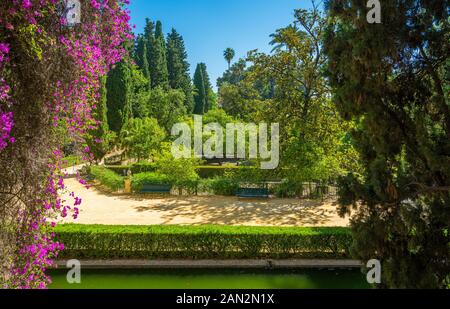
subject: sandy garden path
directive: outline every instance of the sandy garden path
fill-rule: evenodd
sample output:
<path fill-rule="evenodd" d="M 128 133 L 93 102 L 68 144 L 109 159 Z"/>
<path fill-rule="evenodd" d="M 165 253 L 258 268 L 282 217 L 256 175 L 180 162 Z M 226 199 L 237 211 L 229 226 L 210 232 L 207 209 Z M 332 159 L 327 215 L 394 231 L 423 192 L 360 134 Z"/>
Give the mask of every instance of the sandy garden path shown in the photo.
<path fill-rule="evenodd" d="M 307 200 L 289 199 L 243 200 L 233 197 L 212 196 L 204 197 L 199 196 L 187 197 L 156 197 L 106 194 L 94 188 L 86 189 L 74 179 L 66 179 L 65 184 L 68 189 L 75 192 L 83 201 L 80 210 L 80 217 L 76 220 L 67 217 L 63 222 L 68 223 L 118 225 L 138 225 L 179 224 L 187 225 L 196 224 L 242 225 L 249 226 L 347 226 L 349 222 L 348 218 L 344 219 L 338 216 L 335 203 L 329 200 L 324 202 Z"/>

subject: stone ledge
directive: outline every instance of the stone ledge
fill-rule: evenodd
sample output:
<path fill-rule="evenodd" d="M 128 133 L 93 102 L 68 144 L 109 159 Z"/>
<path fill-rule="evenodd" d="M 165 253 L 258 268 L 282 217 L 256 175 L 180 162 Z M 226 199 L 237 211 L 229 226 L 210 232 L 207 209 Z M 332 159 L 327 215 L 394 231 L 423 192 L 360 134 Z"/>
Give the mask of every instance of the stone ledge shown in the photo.
<path fill-rule="evenodd" d="M 251 260 L 243 259 L 241 260 L 80 260 L 82 268 L 89 269 L 297 269 L 339 269 L 360 268 L 362 263 L 355 260 L 311 260 L 303 259 L 281 260 Z M 66 268 L 66 260 L 56 261 L 56 268 Z"/>

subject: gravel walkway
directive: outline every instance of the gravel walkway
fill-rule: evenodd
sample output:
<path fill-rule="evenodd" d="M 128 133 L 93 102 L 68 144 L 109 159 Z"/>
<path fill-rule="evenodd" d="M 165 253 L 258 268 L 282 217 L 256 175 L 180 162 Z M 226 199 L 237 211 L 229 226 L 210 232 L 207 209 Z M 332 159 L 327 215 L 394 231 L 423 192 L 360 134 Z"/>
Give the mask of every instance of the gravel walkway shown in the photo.
<path fill-rule="evenodd" d="M 210 224 L 244 226 L 303 226 L 307 227 L 336 226 L 348 226 L 349 218 L 340 218 L 337 213 L 336 204 L 330 200 L 322 202 L 318 201 L 291 199 L 243 200 L 233 197 L 214 196 L 210 197 L 155 197 L 105 194 L 94 188 L 86 189 L 74 179 L 67 179 L 65 183 L 67 188 L 82 199 L 79 218 L 75 221 L 69 217 L 61 221 L 67 223 L 117 225 L 158 225 L 162 224 L 171 225 L 191 225 Z"/>

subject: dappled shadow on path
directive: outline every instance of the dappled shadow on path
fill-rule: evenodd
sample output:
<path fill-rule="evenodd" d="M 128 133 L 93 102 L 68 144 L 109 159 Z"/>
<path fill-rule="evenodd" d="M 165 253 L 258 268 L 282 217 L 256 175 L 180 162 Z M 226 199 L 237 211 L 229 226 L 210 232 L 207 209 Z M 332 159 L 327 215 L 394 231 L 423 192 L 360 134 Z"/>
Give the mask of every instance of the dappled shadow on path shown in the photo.
<path fill-rule="evenodd" d="M 306 225 L 310 226 L 317 225 L 324 225 L 336 217 L 336 213 L 329 209 L 325 209 L 321 207 L 324 203 L 319 201 L 284 199 L 254 200 L 241 200 L 231 197 L 201 197 L 191 198 L 166 198 L 153 205 L 135 207 L 135 210 L 144 214 L 148 211 L 156 211 L 164 213 L 161 217 L 165 220 L 164 224 L 168 224 L 180 216 L 189 218 L 197 224 L 216 224 L 237 225 L 243 222 L 249 223 L 250 222 L 255 225 L 293 225 Z"/>
<path fill-rule="evenodd" d="M 344 219 L 338 216 L 336 200 L 328 200 L 281 199 L 277 198 L 263 199 L 240 199 L 236 197 L 214 196 L 187 196 L 153 195 L 135 195 L 116 193 L 109 193 L 95 183 L 91 183 L 92 187 L 88 190 L 74 180 L 67 180 L 67 187 L 70 191 L 74 191 L 83 201 L 80 207 L 80 216 L 78 220 L 62 219 L 65 223 L 94 224 L 143 225 L 166 224 L 198 225 L 205 224 L 261 226 L 347 226 L 349 222 L 348 218 Z"/>

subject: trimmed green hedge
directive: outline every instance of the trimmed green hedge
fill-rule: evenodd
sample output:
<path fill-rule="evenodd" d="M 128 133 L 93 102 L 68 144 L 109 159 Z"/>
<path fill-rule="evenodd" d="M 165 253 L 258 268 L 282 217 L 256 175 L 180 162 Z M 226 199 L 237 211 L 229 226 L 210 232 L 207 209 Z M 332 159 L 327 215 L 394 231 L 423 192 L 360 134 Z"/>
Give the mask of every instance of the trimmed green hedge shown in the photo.
<path fill-rule="evenodd" d="M 103 185 L 113 191 L 117 191 L 124 188 L 124 177 L 122 177 L 118 175 L 112 171 L 104 167 L 98 166 L 91 166 L 90 169 L 89 173 L 97 180 Z"/>
<path fill-rule="evenodd" d="M 109 165 L 105 165 L 105 169 L 106 168 L 111 171 L 115 172 L 117 175 L 122 176 L 126 175 L 127 171 L 129 170 L 131 166 L 121 165 L 113 166 Z"/>
<path fill-rule="evenodd" d="M 122 176 L 126 174 L 129 169 L 133 174 L 149 172 L 157 172 L 157 163 L 136 163 L 131 165 L 110 165 L 104 166 Z M 196 171 L 200 177 L 204 179 L 213 178 L 219 176 L 224 176 L 226 172 L 231 172 L 242 168 L 238 166 L 196 166 Z"/>
<path fill-rule="evenodd" d="M 141 191 L 144 184 L 157 185 L 170 185 L 171 183 L 168 176 L 156 173 L 141 173 L 132 176 L 132 187 L 133 191 L 138 193 Z"/>
<path fill-rule="evenodd" d="M 128 165 L 123 165 L 113 166 L 109 165 L 105 166 L 105 167 L 121 176 L 123 176 L 127 174 L 128 170 L 129 170 L 133 173 L 131 174 L 136 174 L 150 172 L 155 172 L 157 169 L 157 165 L 154 163 L 134 163 L 136 164 Z"/>
<path fill-rule="evenodd" d="M 122 226 L 78 225 L 71 224 L 56 226 L 56 239 L 65 244 L 65 250 L 61 252 L 61 258 L 93 259 L 134 258 L 145 258 L 162 259 L 167 258 L 196 259 L 275 258 L 331 258 L 336 259 L 348 257 L 348 249 L 352 242 L 352 237 L 349 229 L 343 228 L 247 227 L 221 226 Z"/>

